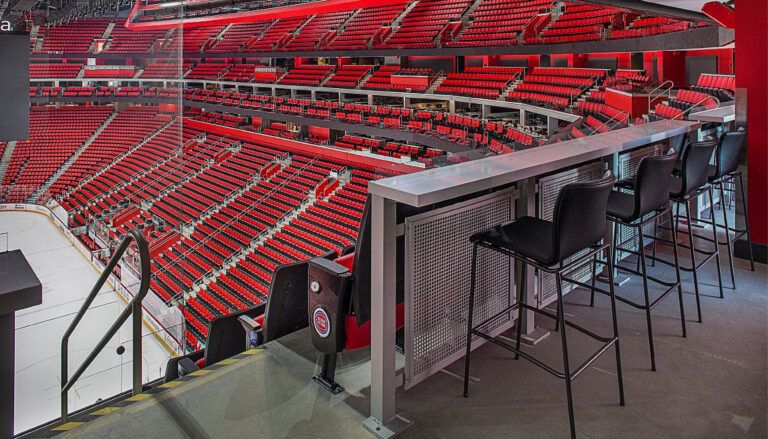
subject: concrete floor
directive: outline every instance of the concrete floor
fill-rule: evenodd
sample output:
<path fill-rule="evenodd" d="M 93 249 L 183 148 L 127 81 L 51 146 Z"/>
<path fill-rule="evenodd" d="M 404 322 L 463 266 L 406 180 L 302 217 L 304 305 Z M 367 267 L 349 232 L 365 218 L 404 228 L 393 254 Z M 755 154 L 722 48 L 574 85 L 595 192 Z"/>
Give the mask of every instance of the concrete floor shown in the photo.
<path fill-rule="evenodd" d="M 703 324 L 697 323 L 690 275 L 683 276 L 689 337 L 682 339 L 676 295 L 671 296 L 653 311 L 658 372 L 651 372 L 644 314 L 620 303 L 618 311 L 627 406 L 619 407 L 613 353 L 611 349 L 573 383 L 577 433 L 580 438 L 766 438 L 768 306 L 765 265 L 758 265 L 756 273 L 748 270 L 748 262 L 738 260 L 737 265 L 738 290 L 725 289 L 726 299 L 717 298 L 713 263 L 705 269 L 702 281 Z M 332 398 L 308 379 L 315 369 L 316 355 L 309 349 L 288 350 L 278 347 L 195 380 L 72 431 L 69 437 L 152 438 L 198 437 L 227 438 L 370 438 L 360 423 L 368 414 L 368 388 L 346 384 L 367 381 L 366 351 L 344 359 L 341 374 L 348 391 Z M 463 359 L 408 391 L 398 391 L 398 409 L 415 422 L 405 438 L 564 438 L 569 436 L 564 383 L 524 360 L 514 361 L 510 353 L 490 344 L 475 350 L 471 374 L 477 381 L 470 386 L 470 398 L 462 398 Z M 587 292 L 577 291 L 566 296 L 566 313 L 577 323 L 609 334 L 609 300 L 600 296 L 594 308 L 589 308 Z M 556 368 L 562 365 L 559 336 L 554 333 L 530 350 Z M 572 364 L 579 364 L 596 344 L 570 330 L 569 341 Z M 639 279 L 633 279 L 618 291 L 637 300 Z M 551 322 L 541 322 L 543 327 L 552 328 Z"/>
<path fill-rule="evenodd" d="M 725 289 L 725 300 L 718 297 L 714 264 L 707 265 L 701 291 L 703 323 L 697 323 L 692 283 L 684 285 L 688 338 L 682 338 L 677 296 L 671 295 L 655 309 L 653 315 L 657 371 L 651 371 L 644 312 L 619 303 L 618 314 L 626 400 L 626 407 L 619 406 L 614 352 L 608 351 L 576 380 L 573 386 L 577 435 L 583 438 L 767 438 L 768 385 L 766 344 L 768 329 L 766 266 L 757 264 L 757 272 L 749 272 L 749 262 L 736 260 L 738 290 Z M 407 438 L 538 438 L 569 437 L 569 430 L 564 383 L 524 360 L 514 361 L 512 354 L 494 345 L 485 345 L 473 353 L 471 376 L 479 380 L 470 385 L 470 398 L 462 398 L 463 359 L 446 368 L 456 375 L 438 374 L 411 391 L 402 393 L 399 408 L 417 421 Z M 586 327 L 603 329 L 602 334 L 610 334 L 610 303 L 607 297 L 599 297 L 595 307 L 590 309 L 588 292 L 578 291 L 566 297 L 566 312 L 572 320 Z M 562 365 L 559 334 L 553 332 L 549 337 L 529 350 L 559 369 Z M 572 330 L 568 331 L 571 365 L 578 364 L 589 356 L 596 343 Z M 640 299 L 639 280 L 634 279 L 616 290 L 636 300 Z"/>

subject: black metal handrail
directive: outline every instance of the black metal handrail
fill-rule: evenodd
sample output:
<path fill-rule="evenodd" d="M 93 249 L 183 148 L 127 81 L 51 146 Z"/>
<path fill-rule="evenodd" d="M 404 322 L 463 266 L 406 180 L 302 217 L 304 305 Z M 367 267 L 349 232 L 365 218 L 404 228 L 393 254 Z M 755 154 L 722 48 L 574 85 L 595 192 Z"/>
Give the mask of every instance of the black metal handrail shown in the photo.
<path fill-rule="evenodd" d="M 133 338 L 133 384 L 132 388 L 133 396 L 142 392 L 142 364 L 141 360 L 142 348 L 142 309 L 141 304 L 149 289 L 150 277 L 150 261 L 148 244 L 142 233 L 136 230 L 131 230 L 122 240 L 118 247 L 75 317 L 65 332 L 62 338 L 61 353 L 61 421 L 66 423 L 68 414 L 68 392 L 129 317 L 133 316 L 132 334 Z M 90 306 L 126 251 L 131 241 L 135 241 L 139 250 L 140 260 L 140 287 L 137 293 L 72 376 L 68 378 L 68 350 L 69 338 L 84 316 Z"/>

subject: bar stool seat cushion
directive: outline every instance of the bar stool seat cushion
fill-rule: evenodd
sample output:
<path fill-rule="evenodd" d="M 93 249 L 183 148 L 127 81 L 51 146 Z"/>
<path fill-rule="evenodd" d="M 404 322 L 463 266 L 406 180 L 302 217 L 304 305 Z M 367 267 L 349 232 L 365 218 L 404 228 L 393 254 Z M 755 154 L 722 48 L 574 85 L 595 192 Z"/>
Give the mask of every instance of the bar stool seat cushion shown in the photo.
<path fill-rule="evenodd" d="M 526 216 L 514 221 L 474 234 L 470 239 L 471 243 L 482 242 L 514 252 L 531 259 L 543 265 L 548 266 L 558 262 L 554 260 L 553 229 L 554 223 L 540 219 Z"/>
<path fill-rule="evenodd" d="M 614 190 L 610 192 L 607 205 L 607 215 L 619 219 L 630 222 L 635 220 L 635 200 L 634 195 L 627 193 Z"/>

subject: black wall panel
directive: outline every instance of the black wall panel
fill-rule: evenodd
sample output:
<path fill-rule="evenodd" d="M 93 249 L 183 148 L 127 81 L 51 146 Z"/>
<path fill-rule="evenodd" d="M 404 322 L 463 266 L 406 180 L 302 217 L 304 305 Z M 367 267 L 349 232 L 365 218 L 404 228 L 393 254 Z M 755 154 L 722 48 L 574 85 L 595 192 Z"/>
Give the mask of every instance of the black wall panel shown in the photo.
<path fill-rule="evenodd" d="M 29 128 L 29 35 L 25 33 L 0 32 L 0 141 L 24 140 L 28 138 Z"/>

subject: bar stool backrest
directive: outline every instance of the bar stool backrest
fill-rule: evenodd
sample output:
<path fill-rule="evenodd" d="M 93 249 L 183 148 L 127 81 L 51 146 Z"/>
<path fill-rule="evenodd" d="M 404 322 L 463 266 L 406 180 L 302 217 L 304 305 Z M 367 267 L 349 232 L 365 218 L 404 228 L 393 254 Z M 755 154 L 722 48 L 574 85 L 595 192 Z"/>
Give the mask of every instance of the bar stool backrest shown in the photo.
<path fill-rule="evenodd" d="M 714 178 L 720 178 L 735 171 L 738 167 L 738 161 L 741 150 L 743 146 L 746 135 L 746 131 L 736 131 L 732 132 L 727 132 L 721 135 L 716 156 L 716 173 Z"/>
<path fill-rule="evenodd" d="M 605 176 L 599 180 L 588 182 L 571 183 L 563 187 L 558 195 L 553 216 L 553 224 L 554 262 L 560 262 L 572 255 L 597 243 L 604 238 L 606 227 L 606 213 L 608 196 L 615 182 L 615 177 L 608 171 Z"/>
<path fill-rule="evenodd" d="M 634 198 L 635 202 L 634 217 L 640 218 L 649 213 L 665 206 L 669 201 L 669 195 L 672 178 L 672 173 L 677 160 L 677 156 L 672 149 L 671 153 L 664 155 L 643 157 L 640 162 L 635 178 L 635 194 Z"/>
<path fill-rule="evenodd" d="M 682 196 L 690 194 L 707 184 L 708 177 L 709 163 L 716 145 L 716 141 L 712 141 L 696 142 L 691 143 L 683 150 L 682 157 L 681 177 L 682 179 L 681 192 L 673 195 Z"/>

